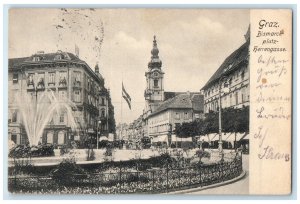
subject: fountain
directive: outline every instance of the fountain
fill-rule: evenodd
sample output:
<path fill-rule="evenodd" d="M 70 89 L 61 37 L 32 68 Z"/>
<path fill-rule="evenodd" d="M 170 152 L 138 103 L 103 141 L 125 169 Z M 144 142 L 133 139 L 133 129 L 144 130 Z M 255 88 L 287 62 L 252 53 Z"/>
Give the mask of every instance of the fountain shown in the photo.
<path fill-rule="evenodd" d="M 68 98 L 58 99 L 53 91 L 49 89 L 42 92 L 38 95 L 36 91 L 35 96 L 34 98 L 34 93 L 25 93 L 16 95 L 16 103 L 19 111 L 22 117 L 22 123 L 26 131 L 30 147 L 38 145 L 42 137 L 44 129 L 55 116 L 62 113 L 67 114 L 68 121 L 68 125 L 72 130 L 76 130 L 78 126 L 74 118 L 72 109 L 76 108 L 76 105 L 71 101 Z"/>

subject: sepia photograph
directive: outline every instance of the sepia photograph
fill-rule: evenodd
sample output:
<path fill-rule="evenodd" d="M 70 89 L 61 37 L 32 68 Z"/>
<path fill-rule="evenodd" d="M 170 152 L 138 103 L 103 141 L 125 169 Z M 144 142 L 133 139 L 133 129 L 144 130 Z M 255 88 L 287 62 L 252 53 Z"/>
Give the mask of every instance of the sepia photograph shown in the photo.
<path fill-rule="evenodd" d="M 114 194 L 166 194 L 205 195 L 246 195 L 259 192 L 268 193 L 260 188 L 261 178 L 254 176 L 263 164 L 270 161 L 280 162 L 290 168 L 291 152 L 290 140 L 284 152 L 270 141 L 271 127 L 291 123 L 291 95 L 283 96 L 278 93 L 290 93 L 292 87 L 279 88 L 288 81 L 291 71 L 288 66 L 292 59 L 279 59 L 275 53 L 290 53 L 289 47 L 280 47 L 281 40 L 286 36 L 291 39 L 290 29 L 282 28 L 282 22 L 269 20 L 258 13 L 251 14 L 251 9 L 203 9 L 89 8 L 10 8 L 8 15 L 8 87 L 7 180 L 8 191 L 11 195 Z M 280 168 L 289 174 L 283 182 L 290 186 L 290 169 Z M 286 17 L 288 13 L 273 11 L 274 15 Z M 291 137 L 290 129 L 285 129 L 285 137 Z M 281 105 L 274 109 L 274 104 L 288 103 L 288 107 Z M 290 193 L 289 187 L 277 192 Z M 256 191 L 251 190 L 251 186 L 256 186 Z M 272 76 L 277 77 L 275 84 Z M 257 15 L 258 20 L 252 23 Z M 273 29 L 271 33 L 265 29 Z M 281 85 L 280 80 L 285 80 Z"/>

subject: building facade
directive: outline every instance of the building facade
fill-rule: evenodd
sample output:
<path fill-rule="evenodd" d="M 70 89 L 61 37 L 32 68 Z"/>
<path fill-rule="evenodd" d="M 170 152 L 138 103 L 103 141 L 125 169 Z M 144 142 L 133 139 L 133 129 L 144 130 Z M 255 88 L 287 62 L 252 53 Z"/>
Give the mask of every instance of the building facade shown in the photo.
<path fill-rule="evenodd" d="M 225 59 L 225 60 L 222 64 L 212 76 L 201 90 L 204 95 L 204 112 L 207 113 L 217 111 L 219 110 L 219 95 L 221 91 L 221 107 L 224 108 L 232 107 L 235 108 L 241 108 L 245 106 L 249 106 L 249 94 L 250 89 L 249 84 L 249 50 L 250 38 L 248 34 L 245 35 L 246 42 Z"/>
<path fill-rule="evenodd" d="M 20 100 L 15 96 L 25 94 L 32 95 L 36 94 L 37 99 L 46 91 L 51 90 L 56 98 L 68 100 L 76 105 L 76 109 L 73 109 L 73 115 L 77 125 L 77 130 L 71 130 L 69 116 L 64 113 L 53 116 L 45 128 L 40 142 L 60 145 L 67 144 L 71 141 L 82 141 L 90 135 L 95 135 L 97 130 L 101 129 L 102 134 L 109 131 L 107 119 L 114 116 L 109 116 L 109 92 L 104 85 L 104 79 L 100 74 L 98 65 L 97 64 L 94 71 L 89 67 L 87 63 L 81 60 L 72 53 L 58 51 L 57 53 L 49 53 L 39 52 L 29 57 L 21 58 L 15 58 L 9 59 L 9 77 L 8 81 L 9 93 L 9 132 L 8 130 L 9 139 L 13 141 L 17 144 L 25 144 L 28 138 L 24 126 L 24 121 L 18 109 L 16 100 Z"/>
<path fill-rule="evenodd" d="M 175 128 L 177 124 L 188 123 L 193 121 L 197 119 L 201 119 L 204 117 L 203 112 L 203 96 L 199 93 L 193 93 L 188 92 L 184 93 L 179 93 L 175 95 L 175 97 L 169 99 L 161 103 L 159 107 L 152 113 L 147 117 L 148 123 L 148 133 L 152 143 L 164 142 L 169 146 L 177 141 L 177 136 L 174 134 Z"/>

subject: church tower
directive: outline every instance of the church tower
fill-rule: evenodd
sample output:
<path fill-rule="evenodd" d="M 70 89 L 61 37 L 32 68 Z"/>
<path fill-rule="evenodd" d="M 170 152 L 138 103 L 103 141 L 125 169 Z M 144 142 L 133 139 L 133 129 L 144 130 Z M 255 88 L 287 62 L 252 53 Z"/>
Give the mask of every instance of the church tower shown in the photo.
<path fill-rule="evenodd" d="M 146 87 L 144 95 L 146 104 L 145 103 L 145 107 L 144 114 L 145 112 L 147 116 L 148 115 L 152 112 L 159 106 L 160 102 L 164 101 L 164 85 L 163 81 L 164 77 L 164 73 L 161 69 L 162 63 L 158 56 L 159 52 L 157 45 L 156 36 L 154 36 L 153 45 L 153 47 L 151 51 L 151 59 L 149 63 L 148 64 L 148 70 L 145 74 L 146 78 Z"/>

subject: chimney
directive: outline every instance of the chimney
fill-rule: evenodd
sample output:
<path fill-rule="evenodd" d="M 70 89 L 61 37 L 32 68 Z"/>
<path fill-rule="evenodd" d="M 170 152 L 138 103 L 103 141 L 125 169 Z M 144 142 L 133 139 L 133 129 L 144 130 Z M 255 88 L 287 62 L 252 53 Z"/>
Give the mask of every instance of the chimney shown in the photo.
<path fill-rule="evenodd" d="M 99 69 L 98 62 L 95 67 L 95 73 L 98 74 L 99 74 Z"/>

